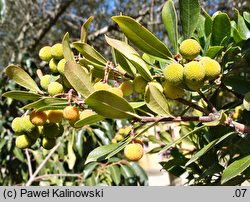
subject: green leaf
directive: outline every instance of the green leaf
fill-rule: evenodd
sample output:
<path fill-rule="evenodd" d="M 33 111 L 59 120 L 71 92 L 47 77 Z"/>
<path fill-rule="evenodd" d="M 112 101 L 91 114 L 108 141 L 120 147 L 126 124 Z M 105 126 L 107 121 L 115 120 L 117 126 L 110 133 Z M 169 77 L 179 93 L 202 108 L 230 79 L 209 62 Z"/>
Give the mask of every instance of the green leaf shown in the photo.
<path fill-rule="evenodd" d="M 102 116 L 106 118 L 125 119 L 134 118 L 132 117 L 137 117 L 134 113 L 133 109 L 130 105 L 125 99 L 118 96 L 110 92 L 102 90 L 93 93 L 88 97 L 85 99 L 85 103 L 91 108 L 95 111 Z"/>
<path fill-rule="evenodd" d="M 175 9 L 173 0 L 168 0 L 165 4 L 162 10 L 162 18 L 166 31 L 167 31 L 169 40 L 171 43 L 176 54 L 178 51 L 178 21 L 176 11 Z"/>
<path fill-rule="evenodd" d="M 87 41 L 88 32 L 88 28 L 90 24 L 94 18 L 93 16 L 90 16 L 84 23 L 81 28 L 81 34 L 80 41 L 84 43 L 88 42 Z"/>
<path fill-rule="evenodd" d="M 250 13 L 245 11 L 243 12 L 243 16 L 246 22 L 247 21 L 250 25 Z"/>
<path fill-rule="evenodd" d="M 145 106 L 145 102 L 143 101 L 141 102 L 129 102 L 130 105 L 135 109 L 143 106 L 144 104 Z"/>
<path fill-rule="evenodd" d="M 121 166 L 121 172 L 125 179 L 134 177 L 135 175 L 135 174 L 132 168 L 129 164 L 124 164 L 122 165 Z"/>
<path fill-rule="evenodd" d="M 179 0 L 180 10 L 180 16 L 182 28 L 183 36 L 184 34 L 184 39 L 187 39 L 191 37 L 193 33 L 197 26 L 199 19 L 200 11 L 200 7 L 199 0 Z"/>
<path fill-rule="evenodd" d="M 137 163 L 135 162 L 131 162 L 131 165 L 134 171 L 139 178 L 139 181 L 140 185 L 147 186 L 148 184 L 148 178 L 147 174 L 143 168 Z"/>
<path fill-rule="evenodd" d="M 228 76 L 224 78 L 223 83 L 230 89 L 231 89 L 236 92 L 243 94 L 248 93 L 246 92 L 250 91 L 250 81 L 245 79 L 245 77 L 243 76 Z"/>
<path fill-rule="evenodd" d="M 117 62 L 122 68 L 123 69 L 129 74 L 134 76 L 136 73 L 136 69 L 133 65 L 129 60 L 125 58 L 125 56 L 118 51 L 115 51 L 116 58 Z"/>
<path fill-rule="evenodd" d="M 231 25 L 230 20 L 227 14 L 225 13 L 220 13 L 216 15 L 213 21 L 212 30 L 212 36 L 211 41 L 212 39 L 212 45 L 216 46 L 220 46 L 223 40 L 228 39 L 230 39 L 229 38 L 231 34 Z M 222 28 L 223 26 L 223 30 Z"/>
<path fill-rule="evenodd" d="M 187 166 L 194 162 L 198 159 L 203 155 L 206 153 L 216 145 L 218 144 L 225 139 L 233 134 L 235 134 L 235 132 L 230 132 L 232 133 L 229 133 L 215 140 L 214 140 L 204 147 L 194 155 L 192 157 L 186 164 L 185 166 Z"/>
<path fill-rule="evenodd" d="M 41 91 L 34 80 L 30 77 L 28 73 L 27 73 L 21 68 L 15 65 L 9 65 L 9 66 L 5 68 L 5 72 L 8 76 L 8 77 L 14 81 L 18 84 L 32 91 L 41 92 Z"/>
<path fill-rule="evenodd" d="M 69 37 L 69 33 L 67 32 L 64 36 L 62 42 L 63 50 L 63 54 L 66 61 L 75 61 L 74 55 L 70 47 Z"/>
<path fill-rule="evenodd" d="M 31 101 L 37 100 L 42 97 L 41 96 L 41 95 L 31 92 L 16 90 L 12 90 L 14 91 L 10 91 L 2 94 L 2 96 L 18 100 L 33 100 Z"/>
<path fill-rule="evenodd" d="M 237 160 L 232 163 L 224 170 L 222 175 L 221 182 L 222 184 L 226 183 L 226 182 L 240 174 L 250 166 L 250 155 L 244 157 L 239 160 Z"/>
<path fill-rule="evenodd" d="M 196 28 L 197 32 L 199 38 L 205 38 L 206 37 L 205 30 L 205 17 L 201 15 L 199 15 L 199 19 L 198 24 Z"/>
<path fill-rule="evenodd" d="M 78 64 L 72 61 L 67 61 L 65 65 L 65 75 L 67 79 L 77 92 L 78 92 L 84 97 L 86 97 L 91 94 L 94 90 L 92 83 L 91 83 L 89 74 Z"/>
<path fill-rule="evenodd" d="M 145 100 L 147 107 L 157 114 L 161 116 L 172 116 L 170 113 L 168 102 L 164 95 L 163 94 L 158 88 L 151 84 L 148 84 L 148 87 L 145 94 Z"/>
<path fill-rule="evenodd" d="M 89 163 L 84 167 L 83 176 L 85 179 L 90 175 L 92 174 L 95 169 L 99 164 L 98 162 L 91 162 Z"/>
<path fill-rule="evenodd" d="M 92 115 L 83 119 L 80 120 L 75 123 L 74 126 L 78 128 L 79 127 L 83 127 L 83 126 L 91 124 L 104 120 L 104 117 L 101 116 L 97 114 L 93 114 L 95 115 Z"/>
<path fill-rule="evenodd" d="M 114 166 L 109 166 L 108 169 L 110 172 L 110 174 L 114 182 L 117 186 L 120 184 L 121 180 L 121 172 L 118 165 L 112 165 Z"/>
<path fill-rule="evenodd" d="M 88 162 L 99 161 L 104 160 L 107 155 L 118 147 L 120 145 L 117 143 L 115 144 L 111 144 L 98 147 L 91 151 L 88 156 L 86 160 L 85 164 L 90 163 Z"/>
<path fill-rule="evenodd" d="M 250 32 L 245 22 L 243 17 L 242 17 L 237 9 L 234 9 L 237 15 L 237 30 L 238 30 L 241 37 L 242 38 L 245 40 L 248 40 L 246 39 L 250 38 Z"/>
<path fill-rule="evenodd" d="M 212 27 L 213 21 L 210 15 L 203 9 L 203 12 L 205 16 L 205 32 L 207 38 L 211 33 L 212 31 Z"/>
<path fill-rule="evenodd" d="M 214 58 L 223 50 L 224 46 L 210 46 L 206 54 L 206 56 L 211 57 L 209 58 Z"/>
<path fill-rule="evenodd" d="M 103 65 L 105 66 L 107 62 L 107 60 L 97 51 L 91 46 L 89 44 L 80 42 L 73 42 L 73 46 L 87 59 L 90 61 L 91 61 L 97 64 Z"/>
<path fill-rule="evenodd" d="M 119 142 L 119 143 L 118 147 L 109 154 L 107 155 L 106 159 L 108 159 L 112 157 L 119 152 L 124 149 L 126 145 L 130 142 L 131 142 L 131 138 L 128 138 L 124 141 Z"/>
<path fill-rule="evenodd" d="M 138 48 L 144 52 L 156 57 L 168 59 L 169 57 L 173 57 L 170 51 L 164 43 L 163 43 L 147 29 L 130 17 L 126 16 L 115 16 L 111 18 L 119 25 L 119 26 L 121 30 L 130 41 Z"/>

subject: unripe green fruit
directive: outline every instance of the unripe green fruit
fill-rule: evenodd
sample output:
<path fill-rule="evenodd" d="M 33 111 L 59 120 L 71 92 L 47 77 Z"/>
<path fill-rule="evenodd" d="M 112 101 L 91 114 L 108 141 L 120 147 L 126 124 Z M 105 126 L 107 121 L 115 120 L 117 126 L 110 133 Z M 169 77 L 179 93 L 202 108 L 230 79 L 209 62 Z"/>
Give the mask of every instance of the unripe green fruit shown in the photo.
<path fill-rule="evenodd" d="M 183 79 L 183 66 L 181 64 L 177 63 L 172 63 L 174 64 L 171 64 L 167 66 L 166 67 L 163 71 L 163 72 L 166 82 L 171 83 L 173 85 L 178 85 L 182 83 Z"/>
<path fill-rule="evenodd" d="M 80 113 L 80 120 L 84 119 L 95 114 L 95 112 L 94 111 L 90 109 L 87 109 L 83 111 Z"/>
<path fill-rule="evenodd" d="M 124 96 L 128 96 L 132 94 L 133 92 L 133 82 L 129 80 L 127 81 L 122 82 L 120 86 L 119 87 L 122 91 Z"/>
<path fill-rule="evenodd" d="M 140 75 L 139 75 L 135 77 L 133 81 L 133 86 L 134 90 L 138 93 L 143 93 L 145 90 L 146 84 L 147 86 L 147 81 Z"/>
<path fill-rule="evenodd" d="M 106 83 L 100 82 L 98 82 L 94 84 L 94 89 L 97 90 L 108 90 L 112 87 L 110 86 Z"/>
<path fill-rule="evenodd" d="M 250 91 L 246 93 L 244 97 L 243 104 L 244 108 L 248 111 L 250 111 Z"/>
<path fill-rule="evenodd" d="M 14 132 L 17 133 L 22 133 L 23 131 L 23 127 L 22 126 L 23 122 L 22 124 L 22 118 L 20 117 L 15 117 L 17 118 L 13 119 L 11 126 Z"/>
<path fill-rule="evenodd" d="M 26 134 L 28 137 L 34 140 L 36 140 L 41 136 L 41 132 L 40 132 L 38 127 L 35 127 L 31 132 Z"/>
<path fill-rule="evenodd" d="M 219 76 L 221 71 L 221 67 L 219 63 L 215 60 L 208 57 L 202 57 L 200 61 L 199 61 L 201 64 L 205 69 L 205 79 L 211 80 L 215 79 Z"/>
<path fill-rule="evenodd" d="M 57 136 L 58 136 L 59 132 L 59 126 L 55 123 L 46 123 L 43 127 L 43 136 L 47 137 L 48 138 L 53 138 Z"/>
<path fill-rule="evenodd" d="M 22 134 L 24 135 L 21 135 L 17 137 L 16 138 L 15 143 L 16 147 L 21 148 L 19 149 L 24 149 L 29 147 L 33 145 L 35 142 L 35 141 L 30 138 L 26 135 Z"/>
<path fill-rule="evenodd" d="M 155 81 L 151 81 L 150 83 L 149 81 L 145 89 L 146 92 L 148 88 L 148 84 L 155 86 L 160 92 L 163 92 L 163 88 L 161 84 L 159 82 Z"/>
<path fill-rule="evenodd" d="M 64 75 L 65 65 L 66 61 L 64 58 L 60 60 L 57 65 L 57 69 L 60 74 Z"/>
<path fill-rule="evenodd" d="M 72 123 L 80 119 L 78 118 L 80 117 L 78 108 L 74 106 L 68 106 L 64 108 L 63 113 L 64 118 L 68 120 Z"/>
<path fill-rule="evenodd" d="M 54 45 L 51 47 L 51 53 L 52 57 L 56 59 L 56 60 L 60 60 L 63 59 L 64 55 L 63 57 L 63 48 L 61 43 L 58 43 Z"/>
<path fill-rule="evenodd" d="M 172 99 L 177 99 L 183 97 L 185 95 L 185 91 L 183 89 L 176 86 L 170 84 L 166 82 L 164 82 L 163 87 L 164 91 L 163 91 L 166 97 Z"/>
<path fill-rule="evenodd" d="M 50 46 L 46 46 L 42 48 L 41 48 L 39 52 L 39 56 L 41 60 L 46 61 L 50 61 L 52 57 L 51 52 L 51 47 Z"/>
<path fill-rule="evenodd" d="M 63 115 L 63 111 L 61 110 L 49 110 L 47 113 L 47 117 L 49 121 L 49 122 L 54 123 L 58 123 L 62 121 Z"/>
<path fill-rule="evenodd" d="M 56 82 L 51 82 L 48 86 L 48 91 L 49 95 L 54 96 L 54 95 L 59 94 L 63 92 L 63 87 L 60 83 Z"/>
<path fill-rule="evenodd" d="M 57 73 L 58 72 L 57 67 L 58 61 L 56 59 L 52 58 L 49 62 L 49 68 L 52 73 Z"/>
<path fill-rule="evenodd" d="M 51 79 L 51 75 L 45 75 L 41 77 L 40 82 L 41 87 L 45 90 L 49 89 L 48 88 L 49 83 L 50 85 Z"/>
<path fill-rule="evenodd" d="M 31 123 L 37 126 L 41 126 L 44 125 L 47 119 L 47 115 L 46 112 L 42 111 L 37 111 L 33 110 L 30 115 L 30 119 Z"/>
<path fill-rule="evenodd" d="M 33 132 L 32 131 L 36 126 L 35 125 L 31 123 L 30 118 L 30 117 L 31 116 L 27 115 L 20 118 L 22 118 L 22 126 L 24 130 L 24 132 L 28 132 L 27 133 Z"/>
<path fill-rule="evenodd" d="M 137 143 L 134 143 L 130 144 L 126 145 L 126 146 L 124 150 L 124 154 L 127 159 L 131 161 L 136 161 L 140 160 L 143 156 L 144 152 L 143 146 L 141 144 Z"/>
<path fill-rule="evenodd" d="M 202 87 L 205 76 L 205 70 L 204 66 L 202 66 L 199 62 L 193 61 L 188 63 L 184 66 L 184 79 L 185 83 L 190 89 L 191 90 L 198 90 Z"/>
<path fill-rule="evenodd" d="M 196 40 L 192 39 L 187 39 L 183 41 L 180 45 L 180 52 L 183 57 L 183 58 L 192 60 L 193 59 L 198 56 L 201 50 L 201 46 L 200 45 Z"/>
<path fill-rule="evenodd" d="M 56 139 L 55 138 L 51 138 L 43 137 L 42 140 L 42 146 L 44 149 L 49 150 L 53 148 L 56 144 Z"/>
<path fill-rule="evenodd" d="M 123 93 L 121 89 L 120 88 L 112 87 L 109 89 L 108 90 L 108 91 L 120 97 L 123 97 Z"/>

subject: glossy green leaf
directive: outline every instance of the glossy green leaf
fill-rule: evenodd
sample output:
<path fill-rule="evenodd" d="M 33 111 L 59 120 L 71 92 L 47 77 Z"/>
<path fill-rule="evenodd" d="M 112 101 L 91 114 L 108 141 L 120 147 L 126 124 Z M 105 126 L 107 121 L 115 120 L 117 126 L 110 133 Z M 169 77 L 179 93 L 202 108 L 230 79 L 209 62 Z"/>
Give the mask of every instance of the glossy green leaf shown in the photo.
<path fill-rule="evenodd" d="M 206 54 L 206 56 L 211 57 L 209 58 L 214 58 L 223 50 L 224 46 L 210 46 Z"/>
<path fill-rule="evenodd" d="M 80 41 L 84 43 L 88 42 L 87 41 L 88 32 L 88 28 L 90 24 L 94 18 L 93 16 L 90 16 L 83 24 L 81 28 L 81 34 Z"/>
<path fill-rule="evenodd" d="M 115 16 L 111 18 L 119 25 L 119 26 L 121 30 L 132 43 L 138 48 L 144 52 L 156 57 L 163 58 L 167 59 L 168 58 L 173 56 L 167 46 L 163 43 L 154 35 L 148 30 L 140 24 L 130 17 L 126 16 Z"/>
<path fill-rule="evenodd" d="M 200 7 L 199 0 L 179 0 L 180 12 L 180 16 L 182 28 L 182 32 L 185 40 L 191 37 L 193 33 L 197 26 L 199 19 L 200 11 Z"/>
<path fill-rule="evenodd" d="M 120 169 L 118 165 L 112 165 L 114 166 L 109 166 L 108 169 L 110 172 L 110 174 L 112 178 L 114 183 L 118 186 L 120 184 L 121 180 L 121 173 Z"/>
<path fill-rule="evenodd" d="M 169 40 L 171 43 L 176 54 L 178 51 L 178 21 L 176 12 L 173 0 L 167 0 L 162 10 L 162 18 L 166 31 L 167 31 Z"/>
<path fill-rule="evenodd" d="M 204 9 L 203 12 L 205 16 L 205 33 L 207 38 L 211 33 L 212 31 L 212 26 L 213 22 L 212 18 Z"/>
<path fill-rule="evenodd" d="M 230 20 L 227 14 L 225 13 L 220 13 L 216 15 L 213 21 L 212 30 L 212 36 L 211 41 L 212 39 L 212 45 L 216 46 L 220 46 L 223 40 L 225 39 L 229 39 L 229 38 L 231 34 L 231 25 Z"/>
<path fill-rule="evenodd" d="M 102 55 L 91 46 L 89 44 L 80 42 L 73 42 L 73 46 L 87 59 L 90 61 L 91 61 L 98 64 L 103 65 L 105 66 L 107 61 Z"/>
<path fill-rule="evenodd" d="M 187 166 L 194 162 L 198 159 L 203 155 L 213 148 L 214 146 L 218 144 L 225 139 L 233 134 L 235 134 L 235 132 L 230 132 L 232 133 L 229 133 L 215 140 L 214 140 L 204 147 L 202 149 L 192 156 L 192 158 L 187 162 L 185 166 Z"/>
<path fill-rule="evenodd" d="M 126 141 L 123 141 L 119 142 L 119 143 L 118 147 L 109 154 L 107 155 L 106 159 L 108 159 L 112 157 L 116 154 L 123 150 L 128 143 L 131 142 L 131 138 L 127 138 Z"/>
<path fill-rule="evenodd" d="M 161 116 L 172 116 L 170 112 L 168 102 L 166 98 L 165 97 L 162 92 L 160 92 L 158 88 L 151 84 L 149 84 L 145 94 L 145 100 L 147 107 L 157 114 Z"/>
<path fill-rule="evenodd" d="M 121 172 L 125 179 L 127 178 L 131 178 L 135 176 L 135 174 L 132 168 L 129 164 L 125 164 L 121 165 Z"/>
<path fill-rule="evenodd" d="M 74 55 L 70 47 L 69 37 L 69 33 L 67 32 L 64 36 L 62 42 L 63 50 L 63 54 L 66 61 L 75 61 Z"/>
<path fill-rule="evenodd" d="M 135 109 L 141 107 L 147 103 L 143 102 L 129 102 L 130 105 Z"/>
<path fill-rule="evenodd" d="M 96 168 L 99 164 L 98 162 L 91 162 L 89 163 L 84 167 L 83 176 L 85 179 L 90 175 L 91 175 Z"/>
<path fill-rule="evenodd" d="M 111 144 L 98 147 L 91 151 L 88 156 L 86 160 L 85 164 L 90 163 L 88 162 L 99 161 L 104 160 L 107 155 L 118 147 L 120 145 L 117 143 L 115 144 Z"/>
<path fill-rule="evenodd" d="M 110 92 L 102 90 L 93 93 L 88 97 L 85 99 L 85 103 L 96 112 L 102 116 L 106 118 L 125 119 L 127 119 L 132 118 L 136 116 L 133 109 L 125 99 L 118 96 Z"/>
<path fill-rule="evenodd" d="M 74 126 L 78 128 L 79 127 L 83 127 L 83 126 L 91 124 L 104 120 L 104 117 L 101 116 L 97 114 L 93 114 L 95 115 L 92 115 L 83 119 L 80 120 L 75 123 Z"/>
<path fill-rule="evenodd" d="M 2 96 L 18 100 L 30 100 L 34 101 L 39 99 L 40 97 L 41 99 L 41 95 L 31 92 L 16 90 L 12 90 L 14 91 L 10 91 L 2 94 Z"/>
<path fill-rule="evenodd" d="M 71 133 L 69 138 L 70 138 L 68 142 L 67 149 L 68 154 L 67 155 L 67 161 L 69 169 L 72 170 L 74 167 L 76 160 L 76 156 L 74 152 L 73 147 L 75 140 L 74 141 L 75 134 L 73 133 Z"/>
<path fill-rule="evenodd" d="M 42 92 L 41 91 L 34 80 L 30 77 L 28 73 L 27 73 L 21 68 L 15 65 L 9 65 L 9 66 L 5 68 L 5 72 L 8 76 L 8 77 L 14 81 L 18 84 L 26 88 L 27 89 L 38 92 Z"/>
<path fill-rule="evenodd" d="M 206 37 L 205 30 L 205 17 L 203 15 L 199 15 L 199 19 L 196 29 L 197 33 L 199 38 L 203 38 Z"/>
<path fill-rule="evenodd" d="M 248 40 L 246 39 L 250 38 L 250 31 L 247 26 L 245 22 L 243 17 L 242 17 L 237 9 L 235 9 L 235 10 L 237 17 L 237 30 L 238 30 L 241 37 L 245 40 Z"/>
<path fill-rule="evenodd" d="M 91 83 L 89 74 L 78 64 L 72 61 L 67 61 L 65 65 L 65 75 L 67 79 L 77 92 L 78 92 L 84 97 L 86 97 L 91 94 L 94 90 L 92 83 Z"/>
<path fill-rule="evenodd" d="M 243 94 L 248 93 L 246 92 L 250 91 L 250 81 L 245 79 L 245 77 L 243 76 L 226 76 L 223 81 L 224 84 L 230 89 L 231 89 L 236 92 Z"/>
<path fill-rule="evenodd" d="M 232 33 L 231 34 L 233 38 L 236 43 L 241 43 L 239 42 L 243 41 L 243 39 L 240 33 L 239 32 L 238 27 L 237 29 L 237 25 L 235 21 L 231 21 L 231 27 L 232 31 L 231 29 Z"/>
<path fill-rule="evenodd" d="M 125 58 L 125 56 L 118 51 L 115 52 L 117 62 L 122 68 L 123 69 L 129 74 L 134 76 L 136 73 L 136 69 L 133 65 L 129 60 Z"/>
<path fill-rule="evenodd" d="M 244 157 L 239 160 L 237 160 L 232 163 L 223 171 L 221 181 L 222 184 L 226 183 L 226 182 L 240 174 L 250 166 L 250 155 L 249 155 L 245 157 Z"/>
<path fill-rule="evenodd" d="M 147 186 L 148 184 L 148 176 L 144 169 L 137 163 L 135 162 L 131 162 L 131 165 L 134 171 L 139 178 L 139 181 L 140 185 Z"/>
<path fill-rule="evenodd" d="M 247 21 L 250 25 L 250 13 L 245 11 L 243 12 L 243 16 L 246 22 Z"/>

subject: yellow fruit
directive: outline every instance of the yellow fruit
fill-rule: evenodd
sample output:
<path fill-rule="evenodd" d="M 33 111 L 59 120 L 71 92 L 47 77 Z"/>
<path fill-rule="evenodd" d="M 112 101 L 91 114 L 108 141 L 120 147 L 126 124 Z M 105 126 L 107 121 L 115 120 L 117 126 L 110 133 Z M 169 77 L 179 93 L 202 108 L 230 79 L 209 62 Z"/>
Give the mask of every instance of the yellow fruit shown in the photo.
<path fill-rule="evenodd" d="M 121 89 L 124 96 L 128 96 L 132 94 L 133 92 L 133 85 L 132 81 L 129 80 L 127 81 L 122 82 L 120 86 L 118 87 Z"/>
<path fill-rule="evenodd" d="M 86 109 L 80 113 L 80 119 L 84 119 L 95 114 L 95 112 L 90 109 Z"/>
<path fill-rule="evenodd" d="M 164 82 L 163 87 L 164 91 L 163 89 L 163 92 L 167 98 L 173 99 L 177 99 L 183 97 L 185 95 L 185 91 L 183 89 L 176 86 L 170 84 L 166 82 Z"/>
<path fill-rule="evenodd" d="M 40 132 L 38 127 L 35 127 L 31 132 L 26 134 L 28 137 L 34 140 L 36 140 L 41 136 L 41 132 Z"/>
<path fill-rule="evenodd" d="M 79 111 L 77 107 L 73 106 L 68 106 L 64 108 L 63 113 L 64 118 L 68 120 L 73 123 L 74 122 L 78 120 L 79 120 Z"/>
<path fill-rule="evenodd" d="M 41 48 L 39 52 L 39 56 L 41 60 L 46 61 L 50 61 L 51 57 L 52 59 L 51 51 L 51 47 L 50 46 L 46 46 L 42 48 Z"/>
<path fill-rule="evenodd" d="M 123 97 L 123 93 L 121 89 L 120 88 L 112 87 L 109 89 L 108 90 L 108 91 L 114 94 L 115 94 L 120 97 Z"/>
<path fill-rule="evenodd" d="M 42 146 L 44 149 L 49 150 L 53 148 L 56 144 L 56 139 L 55 138 L 51 138 L 43 137 L 42 140 Z"/>
<path fill-rule="evenodd" d="M 24 130 L 24 132 L 30 133 L 36 126 L 35 125 L 31 123 L 30 119 L 30 115 L 28 115 L 21 117 L 22 119 L 22 126 Z"/>
<path fill-rule="evenodd" d="M 250 91 L 246 93 L 244 97 L 243 104 L 244 108 L 248 111 L 250 111 Z"/>
<path fill-rule="evenodd" d="M 120 128 L 118 131 L 119 134 L 121 135 L 125 135 L 125 128 Z"/>
<path fill-rule="evenodd" d="M 202 87 L 205 76 L 205 68 L 200 63 L 195 61 L 192 61 L 188 63 L 184 66 L 184 81 L 186 85 L 191 89 L 189 90 L 195 90 L 195 91 L 200 89 L 200 87 Z"/>
<path fill-rule="evenodd" d="M 21 148 L 19 149 L 24 149 L 29 147 L 33 145 L 35 142 L 35 141 L 28 137 L 28 136 L 24 134 L 22 135 L 21 135 L 17 137 L 16 138 L 15 143 L 16 147 Z"/>
<path fill-rule="evenodd" d="M 43 111 L 37 111 L 33 110 L 30 115 L 30 119 L 31 123 L 37 126 L 40 126 L 44 125 L 47 119 L 47 114 Z"/>
<path fill-rule="evenodd" d="M 143 146 L 141 144 L 137 143 L 134 143 L 130 144 L 126 145 L 126 146 L 124 150 L 124 154 L 127 159 L 131 161 L 136 161 L 140 160 L 143 156 L 144 152 Z"/>
<path fill-rule="evenodd" d="M 48 86 L 48 91 L 49 95 L 54 96 L 54 95 L 59 94 L 63 92 L 63 87 L 60 83 L 56 82 L 51 82 Z"/>
<path fill-rule="evenodd" d="M 51 47 L 51 53 L 52 57 L 56 59 L 57 60 L 59 60 L 63 58 L 64 57 L 63 54 L 63 48 L 61 43 L 58 43 L 54 45 Z"/>
<path fill-rule="evenodd" d="M 145 90 L 146 84 L 147 86 L 147 81 L 140 75 L 139 75 L 135 77 L 133 81 L 133 86 L 134 90 L 138 93 L 143 93 Z"/>
<path fill-rule="evenodd" d="M 108 90 L 112 87 L 110 86 L 106 83 L 100 82 L 98 82 L 94 84 L 94 89 L 97 90 Z"/>
<path fill-rule="evenodd" d="M 113 138 L 111 141 L 111 143 L 115 144 L 116 142 L 117 144 L 117 140 Z"/>
<path fill-rule="evenodd" d="M 121 134 L 117 133 L 114 138 L 118 141 L 119 141 L 123 140 L 123 136 Z"/>
<path fill-rule="evenodd" d="M 152 82 L 148 82 L 146 87 L 145 90 L 146 92 L 148 88 L 148 84 L 150 84 L 154 86 L 161 92 L 163 92 L 163 88 L 161 84 L 159 82 L 155 81 L 150 81 Z"/>
<path fill-rule="evenodd" d="M 55 123 L 46 123 L 43 127 L 43 133 L 42 131 L 43 136 L 44 136 L 48 138 L 53 138 L 57 136 L 58 136 L 59 132 L 59 126 Z"/>
<path fill-rule="evenodd" d="M 163 72 L 166 82 L 171 83 L 173 85 L 178 85 L 182 83 L 183 79 L 183 66 L 181 64 L 177 63 L 172 63 L 174 64 L 171 64 L 167 66 L 166 67 L 163 71 Z"/>
<path fill-rule="evenodd" d="M 49 122 L 54 123 L 58 123 L 62 121 L 63 115 L 63 111 L 61 110 L 49 110 L 47 113 L 47 117 L 49 121 Z"/>
<path fill-rule="evenodd" d="M 45 75 L 41 77 L 40 82 L 41 87 L 45 90 L 49 89 L 48 88 L 49 83 L 50 85 L 51 79 L 51 75 Z"/>
<path fill-rule="evenodd" d="M 22 124 L 22 118 L 21 117 L 17 117 L 13 119 L 11 126 L 14 132 L 16 133 L 20 133 L 24 131 L 24 130 L 22 126 L 23 122 Z"/>
<path fill-rule="evenodd" d="M 221 67 L 219 63 L 215 60 L 208 57 L 202 57 L 200 61 L 199 61 L 201 64 L 205 69 L 205 78 L 209 80 L 211 80 L 215 79 L 219 76 L 221 71 Z"/>
<path fill-rule="evenodd" d="M 58 72 L 57 67 L 58 61 L 56 59 L 52 58 L 49 62 L 49 69 L 50 69 L 52 73 L 57 73 Z"/>
<path fill-rule="evenodd" d="M 180 45 L 180 52 L 183 57 L 183 58 L 192 60 L 193 59 L 198 56 L 201 50 L 201 46 L 200 45 L 196 40 L 192 39 L 187 39 L 183 41 Z"/>
<path fill-rule="evenodd" d="M 64 75 L 64 72 L 66 60 L 64 58 L 60 60 L 57 65 L 57 69 L 60 74 Z"/>

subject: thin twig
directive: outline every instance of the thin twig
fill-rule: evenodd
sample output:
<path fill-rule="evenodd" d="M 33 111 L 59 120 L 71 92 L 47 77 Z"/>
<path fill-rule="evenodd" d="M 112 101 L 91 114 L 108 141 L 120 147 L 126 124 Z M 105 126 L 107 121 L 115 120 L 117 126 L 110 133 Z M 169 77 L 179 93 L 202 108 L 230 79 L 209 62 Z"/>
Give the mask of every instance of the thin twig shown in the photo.
<path fill-rule="evenodd" d="M 29 176 L 31 177 L 33 174 L 31 162 L 29 153 L 28 149 L 25 149 L 25 153 L 28 163 Z"/>
<path fill-rule="evenodd" d="M 183 104 L 191 107 L 195 109 L 204 113 L 204 114 L 209 115 L 210 113 L 207 109 L 203 108 L 196 104 L 192 102 L 190 102 L 182 98 L 179 98 L 175 100 Z"/>
<path fill-rule="evenodd" d="M 213 113 L 217 112 L 217 110 L 206 96 L 199 90 L 198 92 L 199 94 L 202 98 L 208 105 L 208 106 L 212 111 Z"/>
<path fill-rule="evenodd" d="M 65 173 L 63 174 L 52 174 L 42 175 L 34 178 L 33 181 L 37 181 L 45 178 L 58 177 L 76 177 L 82 179 L 83 179 L 83 174 L 69 174 Z"/>

